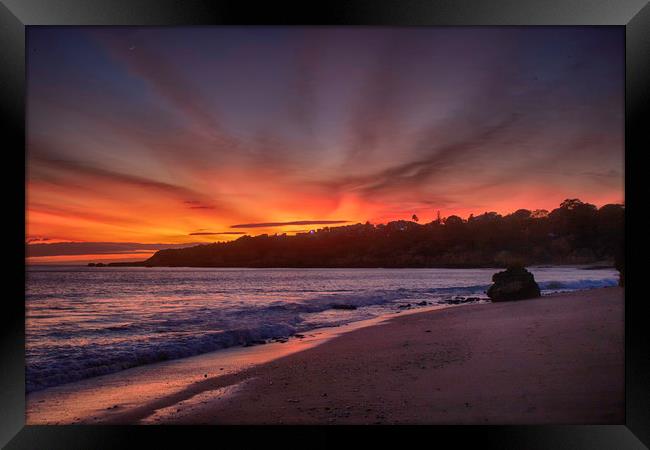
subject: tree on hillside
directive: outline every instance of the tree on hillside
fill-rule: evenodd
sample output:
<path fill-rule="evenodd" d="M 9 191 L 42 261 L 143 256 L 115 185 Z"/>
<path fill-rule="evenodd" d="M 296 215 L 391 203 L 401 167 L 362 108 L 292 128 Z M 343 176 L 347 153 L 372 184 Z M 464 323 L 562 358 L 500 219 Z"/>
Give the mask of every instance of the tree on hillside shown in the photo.
<path fill-rule="evenodd" d="M 623 274 L 624 205 L 610 204 L 597 208 L 578 199 L 566 199 L 554 211 L 520 209 L 504 216 L 491 212 L 469 217 L 467 221 L 456 215 L 420 225 L 417 215 L 412 214 L 412 221 L 400 220 L 374 226 L 369 222 L 337 227 L 325 227 L 310 233 L 301 233 L 294 236 L 244 236 L 232 241 L 179 249 L 161 250 L 140 265 L 163 266 L 251 267 L 491 267 L 518 259 L 528 264 L 570 264 L 615 261 Z"/>

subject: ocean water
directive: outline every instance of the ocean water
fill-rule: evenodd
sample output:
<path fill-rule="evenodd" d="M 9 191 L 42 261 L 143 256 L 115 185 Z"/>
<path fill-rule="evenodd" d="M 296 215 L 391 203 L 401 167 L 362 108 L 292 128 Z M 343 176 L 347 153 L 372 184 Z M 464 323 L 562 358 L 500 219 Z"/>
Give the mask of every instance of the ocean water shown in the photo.
<path fill-rule="evenodd" d="M 27 272 L 26 303 L 26 378 L 27 392 L 158 361 L 183 357 L 267 339 L 283 337 L 325 326 L 333 326 L 370 318 L 418 303 L 443 304 L 457 297 L 478 297 L 474 302 L 488 302 L 485 292 L 496 269 L 289 269 L 101 268 L 62 266 L 29 266 Z M 618 273 L 613 269 L 584 269 L 572 267 L 531 267 L 543 294 L 617 285 Z M 333 309 L 331 305 L 354 305 L 354 310 Z"/>

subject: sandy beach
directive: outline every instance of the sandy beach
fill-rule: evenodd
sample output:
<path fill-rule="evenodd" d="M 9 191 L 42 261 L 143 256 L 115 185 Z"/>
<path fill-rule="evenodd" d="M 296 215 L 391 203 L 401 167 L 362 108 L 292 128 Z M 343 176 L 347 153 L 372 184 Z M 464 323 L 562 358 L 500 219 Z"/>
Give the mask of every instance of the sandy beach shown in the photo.
<path fill-rule="evenodd" d="M 284 350 L 269 360 L 268 346 L 253 347 L 235 355 L 244 362 L 231 368 L 216 367 L 225 360 L 222 352 L 134 369 L 41 391 L 28 395 L 27 423 L 258 424 L 582 424 L 623 423 L 624 417 L 624 305 L 622 288 L 601 288 L 522 301 L 461 306 L 398 316 L 323 339 L 317 336 L 273 345 Z"/>

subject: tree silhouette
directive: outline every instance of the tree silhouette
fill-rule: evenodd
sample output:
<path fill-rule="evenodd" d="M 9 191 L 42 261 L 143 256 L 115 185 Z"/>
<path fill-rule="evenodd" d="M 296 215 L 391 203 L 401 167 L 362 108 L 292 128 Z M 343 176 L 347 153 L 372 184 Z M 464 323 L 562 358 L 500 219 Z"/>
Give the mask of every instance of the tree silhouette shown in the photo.
<path fill-rule="evenodd" d="M 624 261 L 622 257 L 625 205 L 610 204 L 597 208 L 578 199 L 568 199 L 552 211 L 521 209 L 504 216 L 491 212 L 469 217 L 467 221 L 456 215 L 451 215 L 443 220 L 420 224 L 416 215 L 412 216 L 413 221 L 403 220 L 374 225 L 369 223 L 319 229 L 315 232 L 299 233 L 294 236 L 282 235 L 243 236 L 234 241 L 209 244 L 181 249 L 160 250 L 146 261 L 139 263 L 114 263 L 110 265 L 237 267 L 500 267 L 508 261 L 519 260 L 524 264 L 586 264 L 599 262 L 616 263 L 624 272 Z"/>

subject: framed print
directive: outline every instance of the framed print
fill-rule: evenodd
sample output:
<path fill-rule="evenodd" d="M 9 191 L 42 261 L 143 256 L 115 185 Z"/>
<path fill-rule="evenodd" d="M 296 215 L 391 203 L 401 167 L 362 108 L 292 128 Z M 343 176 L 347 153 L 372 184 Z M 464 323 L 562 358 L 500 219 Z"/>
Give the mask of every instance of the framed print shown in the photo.
<path fill-rule="evenodd" d="M 643 321 L 641 224 L 643 165 L 637 162 L 647 145 L 648 71 L 650 7 L 643 2 L 332 2 L 304 5 L 193 1 L 2 1 L 2 121 L 7 125 L 8 279 L 3 319 L 2 444 L 8 448 L 54 448 L 177 447 L 232 438 L 245 445 L 275 441 L 334 443 L 352 433 L 400 444 L 411 439 L 500 448 L 645 448 L 648 444 L 648 336 Z"/>

